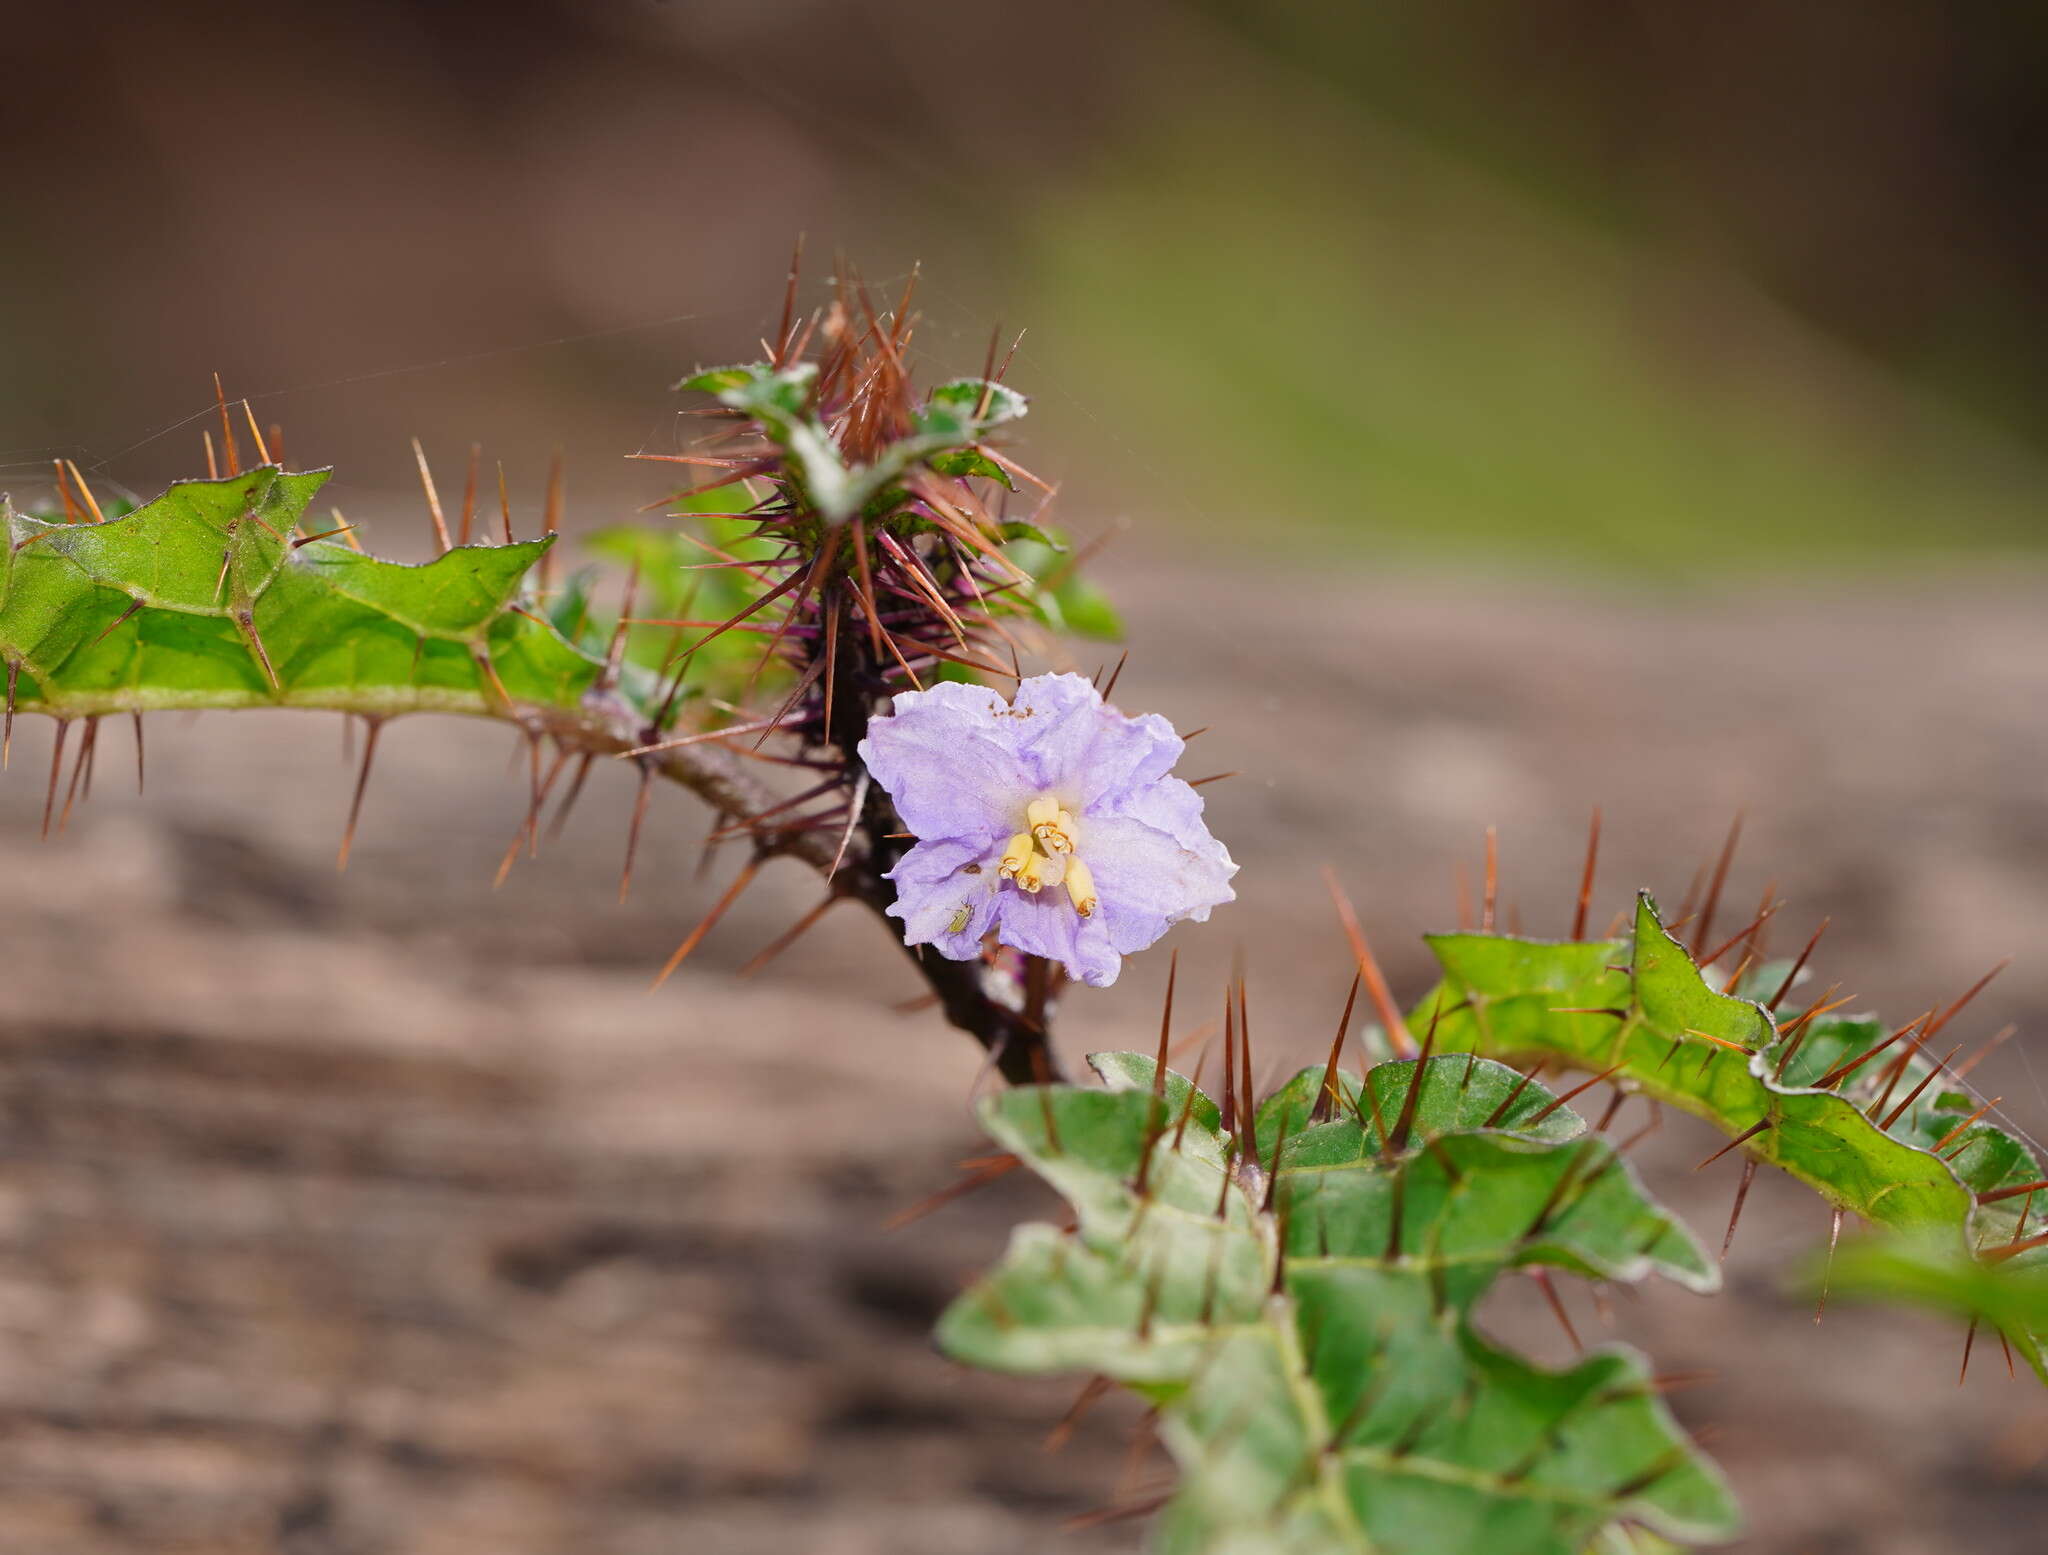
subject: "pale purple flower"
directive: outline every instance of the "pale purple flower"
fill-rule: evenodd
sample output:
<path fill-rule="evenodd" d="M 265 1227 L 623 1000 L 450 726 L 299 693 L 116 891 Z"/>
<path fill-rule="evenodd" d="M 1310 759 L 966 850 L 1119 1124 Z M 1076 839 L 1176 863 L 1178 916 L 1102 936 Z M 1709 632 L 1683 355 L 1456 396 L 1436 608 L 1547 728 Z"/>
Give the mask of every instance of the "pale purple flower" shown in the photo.
<path fill-rule="evenodd" d="M 991 929 L 1000 943 L 1063 963 L 1071 976 L 1097 987 L 1114 982 L 1124 956 L 1149 946 L 1180 920 L 1206 921 L 1211 908 L 1234 899 L 1228 882 L 1238 867 L 1203 825 L 1203 801 L 1189 784 L 1169 775 L 1185 744 L 1158 714 L 1132 718 L 1107 705 L 1089 681 L 1071 673 L 1026 678 L 1011 702 L 984 686 L 950 682 L 894 697 L 893 716 L 874 718 L 858 752 L 918 842 L 889 874 L 899 893 L 889 912 L 903 920 L 907 944 L 931 944 L 951 960 L 974 960 Z"/>

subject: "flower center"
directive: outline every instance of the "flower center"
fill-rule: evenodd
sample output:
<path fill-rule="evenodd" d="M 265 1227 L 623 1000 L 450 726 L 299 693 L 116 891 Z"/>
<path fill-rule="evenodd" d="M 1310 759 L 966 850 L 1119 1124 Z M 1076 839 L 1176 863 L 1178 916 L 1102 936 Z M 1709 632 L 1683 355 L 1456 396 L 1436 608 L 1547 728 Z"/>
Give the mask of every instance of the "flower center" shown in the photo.
<path fill-rule="evenodd" d="M 1024 818 L 1025 829 L 1012 836 L 1003 851 L 998 870 L 999 879 L 1014 882 L 1020 890 L 1035 896 L 1047 889 L 1064 885 L 1079 917 L 1091 917 L 1100 906 L 1091 873 L 1077 853 L 1080 831 L 1076 818 L 1051 796 L 1042 796 L 1027 803 Z"/>

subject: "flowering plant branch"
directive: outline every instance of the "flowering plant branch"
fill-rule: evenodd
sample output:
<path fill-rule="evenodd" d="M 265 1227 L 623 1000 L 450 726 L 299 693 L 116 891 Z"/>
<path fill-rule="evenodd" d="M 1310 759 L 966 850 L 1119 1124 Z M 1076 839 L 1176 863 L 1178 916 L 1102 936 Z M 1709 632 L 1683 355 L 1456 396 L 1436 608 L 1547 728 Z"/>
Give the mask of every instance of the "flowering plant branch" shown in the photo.
<path fill-rule="evenodd" d="M 851 282 L 807 319 L 789 303 L 765 361 L 696 374 L 681 386 L 711 399 L 712 437 L 686 452 L 639 455 L 691 470 L 677 528 L 607 530 L 587 542 L 625 573 L 551 575 L 562 488 L 552 480 L 540 537 L 518 541 L 501 480 L 497 533 L 481 515 L 475 454 L 456 509 L 419 462 L 437 553 L 416 567 L 364 555 L 347 520 L 308 517 L 326 472 L 286 472 L 245 406 L 248 467 L 226 402 L 206 475 L 141 506 L 101 502 L 72 467 L 38 511 L 0 503 L 0 645 L 9 743 L 17 712 L 58 721 L 43 826 L 60 830 L 90 791 L 106 718 L 155 710 L 271 706 L 339 711 L 365 729 L 344 864 L 384 724 L 408 712 L 453 712 L 511 723 L 529 754 L 528 804 L 501 867 L 533 853 L 603 758 L 637 770 L 623 891 L 657 777 L 702 797 L 746 860 L 656 980 L 678 968 L 770 859 L 798 858 L 824 877 L 825 898 L 752 962 L 777 954 L 837 901 L 855 900 L 891 927 L 949 1022 L 972 1036 L 1011 1086 L 983 1100 L 982 1120 L 1002 1148 L 966 1185 L 1025 1165 L 1070 1201 L 1071 1225 L 1022 1227 L 1002 1264 L 950 1309 L 938 1338 L 958 1358 L 1011 1371 L 1086 1370 L 1085 1404 L 1115 1380 L 1142 1396 L 1183 1478 L 1160 1505 L 1159 1548 L 1177 1555 L 1610 1555 L 1729 1535 L 1736 1515 L 1717 1473 L 1679 1429 L 1641 1358 L 1616 1347 L 1549 1371 L 1486 1338 L 1474 1311 L 1509 1275 L 1527 1275 L 1563 1316 L 1550 1274 L 1715 1287 L 1712 1259 L 1638 1184 L 1606 1130 L 1630 1095 L 1698 1114 L 1745 1152 L 1736 1213 L 1760 1164 L 1777 1164 L 1849 1213 L 1916 1238 L 1844 1249 L 1841 1285 L 1962 1315 L 2048 1376 L 2048 1183 L 2040 1157 L 1930 1044 L 1969 996 L 1896 1030 L 1791 999 L 1805 965 L 1764 962 L 1765 911 L 1739 936 L 1709 949 L 1725 854 L 1688 948 L 1643 897 L 1628 935 L 1585 936 L 1591 851 L 1572 940 L 1545 944 L 1490 929 L 1435 937 L 1443 983 L 1405 1018 L 1342 898 L 1359 970 L 1327 1061 L 1257 1095 L 1243 977 L 1226 996 L 1218 1085 L 1171 1072 L 1173 979 L 1157 1055 L 1095 1054 L 1096 1086 L 1059 1084 L 1050 1028 L 1063 989 L 1114 983 L 1126 958 L 1233 899 L 1234 859 L 1208 830 L 1197 788 L 1173 773 L 1185 743 L 1161 717 L 1128 717 L 1062 661 L 1061 636 L 1114 634 L 1115 620 L 1045 516 L 1050 492 L 996 445 L 1027 408 L 991 355 L 983 376 L 914 390 L 909 298 L 885 313 Z M 1567 1104 L 1601 1080 L 1617 1095 L 1590 1129 Z M 1545 1063 L 1595 1075 L 1555 1096 L 1536 1081 Z M 1361 987 L 1379 1012 L 1378 1032 L 1352 1024 Z"/>

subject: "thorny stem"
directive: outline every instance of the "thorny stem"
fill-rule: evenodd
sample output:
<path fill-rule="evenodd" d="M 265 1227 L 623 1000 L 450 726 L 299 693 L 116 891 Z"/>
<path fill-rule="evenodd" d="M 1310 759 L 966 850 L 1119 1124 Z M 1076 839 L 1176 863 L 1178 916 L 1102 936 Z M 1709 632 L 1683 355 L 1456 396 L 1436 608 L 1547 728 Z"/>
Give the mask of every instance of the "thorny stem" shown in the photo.
<path fill-rule="evenodd" d="M 878 786 L 870 785 L 853 843 L 833 874 L 838 837 L 812 829 L 753 824 L 776 805 L 777 797 L 742 771 L 736 757 L 708 743 L 633 758 L 713 807 L 723 826 L 753 829 L 756 859 L 790 856 L 828 875 L 832 893 L 861 903 L 882 920 L 900 944 L 898 925 L 884 917 L 896 894 L 885 876 L 907 848 L 896 812 Z M 1031 1010 L 1018 1010 L 994 996 L 994 981 L 981 961 L 955 962 L 918 947 L 904 948 L 950 1024 L 972 1036 L 989 1055 L 997 1072 L 1011 1084 L 1057 1081 L 1062 1077 L 1049 1043 L 1043 995 L 1030 1000 Z M 542 711 L 529 715 L 540 730 L 573 751 L 616 756 L 651 742 L 658 735 L 639 726 L 622 703 L 613 703 L 577 717 Z M 829 743 L 837 748 L 851 774 L 860 770 L 856 749 L 869 717 L 872 667 L 862 663 L 867 643 L 845 632 Z M 1035 971 L 1038 988 L 1048 970 L 1041 964 Z"/>

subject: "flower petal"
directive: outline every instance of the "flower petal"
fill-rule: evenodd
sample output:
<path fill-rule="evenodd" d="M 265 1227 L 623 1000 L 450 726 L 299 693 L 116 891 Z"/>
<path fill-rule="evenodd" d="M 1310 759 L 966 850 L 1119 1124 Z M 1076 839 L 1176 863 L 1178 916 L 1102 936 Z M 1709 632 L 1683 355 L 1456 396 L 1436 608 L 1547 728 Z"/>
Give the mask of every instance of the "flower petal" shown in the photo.
<path fill-rule="evenodd" d="M 1070 976 L 1091 986 L 1106 987 L 1115 982 L 1122 962 L 1099 917 L 1084 920 L 1076 913 L 1063 890 L 1049 890 L 1036 896 L 1005 886 L 997 896 L 997 936 L 1000 942 L 1024 952 L 1063 962 Z"/>
<path fill-rule="evenodd" d="M 1013 739 L 1040 792 L 1058 795 L 1077 813 L 1110 803 L 1133 788 L 1159 779 L 1169 772 L 1185 747 L 1166 719 L 1155 714 L 1131 718 L 1104 703 L 1092 683 L 1076 674 L 1035 675 L 1020 684 L 1012 707 Z"/>
<path fill-rule="evenodd" d="M 996 914 L 997 876 L 981 845 L 974 841 L 952 839 L 918 842 L 885 877 L 897 884 L 897 899 L 886 912 L 903 920 L 906 945 L 931 944 L 950 960 L 973 960 L 980 954 L 980 943 Z"/>
<path fill-rule="evenodd" d="M 1235 899 L 1229 881 L 1237 867 L 1226 850 L 1201 827 L 1198 815 L 1192 832 L 1180 836 L 1128 816 L 1090 818 L 1081 855 L 1092 873 L 1101 904 L 1097 914 L 1115 951 L 1127 955 L 1151 945 L 1175 923 L 1187 919 L 1205 922 L 1212 907 Z"/>
<path fill-rule="evenodd" d="M 983 686 L 943 681 L 927 691 L 898 693 L 893 702 L 893 716 L 873 719 L 857 750 L 874 778 L 890 796 L 907 827 L 922 839 L 972 838 L 982 842 L 997 841 L 1017 831 L 1025 804 L 1036 794 L 1032 776 L 1014 748 L 1009 707 L 997 693 Z"/>

